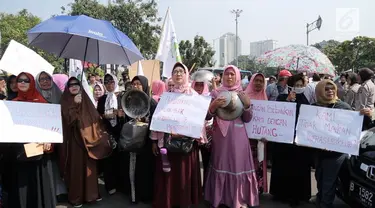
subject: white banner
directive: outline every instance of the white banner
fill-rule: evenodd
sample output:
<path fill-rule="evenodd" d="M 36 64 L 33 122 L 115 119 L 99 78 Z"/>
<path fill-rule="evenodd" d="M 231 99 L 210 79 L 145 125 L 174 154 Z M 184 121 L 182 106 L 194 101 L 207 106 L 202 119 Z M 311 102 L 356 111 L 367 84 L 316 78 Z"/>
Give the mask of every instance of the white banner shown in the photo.
<path fill-rule="evenodd" d="M 296 114 L 296 103 L 286 102 L 267 101 L 259 100 L 251 100 L 252 106 L 253 116 L 250 122 L 245 124 L 248 137 L 254 139 L 260 139 L 264 138 L 269 141 L 281 143 L 286 143 L 293 144 L 294 138 L 294 134 Z"/>
<path fill-rule="evenodd" d="M 162 96 L 153 115 L 150 128 L 151 130 L 161 132 L 178 134 L 186 136 L 193 138 L 200 138 L 202 130 L 205 126 L 205 120 L 210 102 L 211 102 L 211 97 L 207 96 L 202 96 L 197 94 L 191 95 L 176 93 L 165 92 Z"/>
<path fill-rule="evenodd" d="M 0 122 L 0 143 L 62 143 L 63 141 L 62 129 L 61 112 L 60 104 L 49 104 L 35 103 L 11 101 L 0 101 L 0 113 L 1 117 Z"/>
<path fill-rule="evenodd" d="M 54 67 L 42 57 L 34 51 L 23 45 L 17 42 L 18 41 L 11 40 L 6 50 L 3 55 L 2 59 L 0 61 L 0 69 L 12 74 L 17 75 L 22 72 L 27 72 L 31 74 L 35 77 L 39 72 L 44 71 L 52 75 L 54 70 Z"/>
<path fill-rule="evenodd" d="M 296 144 L 315 148 L 344 153 L 347 153 L 353 155 L 358 155 L 359 153 L 360 140 L 363 120 L 363 116 L 358 112 L 346 110 L 320 107 L 307 105 L 301 105 L 300 112 L 296 129 Z"/>

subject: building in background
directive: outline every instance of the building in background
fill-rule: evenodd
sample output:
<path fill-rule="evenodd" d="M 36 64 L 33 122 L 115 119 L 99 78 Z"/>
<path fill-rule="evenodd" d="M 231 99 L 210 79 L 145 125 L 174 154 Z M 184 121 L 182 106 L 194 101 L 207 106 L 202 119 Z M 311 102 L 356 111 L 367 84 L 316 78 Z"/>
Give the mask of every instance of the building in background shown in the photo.
<path fill-rule="evenodd" d="M 250 45 L 250 57 L 258 57 L 267 52 L 272 50 L 276 48 L 276 41 L 274 40 L 262 40 L 264 41 L 251 42 Z"/>
<path fill-rule="evenodd" d="M 236 52 L 235 54 L 236 48 L 236 35 L 232 33 L 227 33 L 220 37 L 219 42 L 220 40 L 219 47 L 219 56 L 220 54 L 219 61 L 219 66 L 222 67 L 226 65 L 235 60 L 236 56 Z M 241 40 L 238 36 L 237 49 L 237 56 L 240 56 L 241 54 Z"/>

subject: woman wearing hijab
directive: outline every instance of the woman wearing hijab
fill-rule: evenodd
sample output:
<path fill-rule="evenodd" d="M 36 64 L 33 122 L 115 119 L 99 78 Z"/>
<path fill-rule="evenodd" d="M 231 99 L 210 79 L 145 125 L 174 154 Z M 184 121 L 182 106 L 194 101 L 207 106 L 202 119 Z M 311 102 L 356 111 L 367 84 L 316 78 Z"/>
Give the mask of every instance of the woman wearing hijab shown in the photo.
<path fill-rule="evenodd" d="M 117 77 L 111 74 L 106 74 L 104 77 L 104 85 L 108 93 L 104 95 L 98 100 L 97 106 L 97 110 L 104 120 L 107 131 L 110 135 L 115 140 L 119 138 L 119 126 L 117 114 L 119 109 L 122 108 L 117 104 L 119 103 L 117 97 L 116 93 L 118 89 L 118 82 Z M 100 165 L 103 172 L 105 184 L 106 189 L 110 195 L 115 194 L 117 190 L 116 186 L 117 186 L 116 178 L 117 168 L 118 164 L 116 164 L 117 156 L 118 156 L 115 151 L 111 156 L 101 161 L 100 160 Z"/>
<path fill-rule="evenodd" d="M 17 77 L 14 75 L 12 75 L 8 77 L 7 81 L 6 85 L 7 83 L 7 100 L 13 100 L 16 96 L 17 98 L 17 93 L 18 91 L 16 79 Z"/>
<path fill-rule="evenodd" d="M 36 87 L 37 89 L 48 102 L 54 104 L 59 104 L 62 93 L 60 89 L 58 87 L 53 81 L 53 80 L 52 76 L 47 73 L 43 71 L 36 76 Z"/>
<path fill-rule="evenodd" d="M 132 203 L 136 203 L 140 202 L 147 203 L 152 202 L 153 196 L 154 175 L 155 169 L 155 158 L 152 152 L 152 142 L 149 137 L 150 133 L 148 133 L 145 139 L 146 142 L 143 148 L 140 149 L 135 152 L 123 152 L 121 157 L 126 159 L 120 160 L 126 167 L 122 176 L 125 180 L 125 193 L 129 195 Z M 133 90 L 137 90 L 142 91 L 149 96 L 150 94 L 148 79 L 144 76 L 139 75 L 134 77 L 131 81 Z M 138 119 L 142 122 L 150 124 L 151 119 L 156 107 L 157 103 L 155 100 L 150 98 L 150 109 L 149 113 L 146 117 Z M 132 120 L 128 115 L 123 114 L 119 114 L 121 125 Z M 133 186 L 130 184 L 134 184 Z"/>
<path fill-rule="evenodd" d="M 99 194 L 97 168 L 97 160 L 105 158 L 111 153 L 112 149 L 109 144 L 109 135 L 104 131 L 104 127 L 100 116 L 89 97 L 81 86 L 80 82 L 76 77 L 71 77 L 68 82 L 61 99 L 63 134 L 63 143 L 60 149 L 61 169 L 68 191 L 68 201 L 75 207 L 82 207 L 83 203 L 93 202 L 102 200 Z"/>
<path fill-rule="evenodd" d="M 295 145 L 280 143 L 272 143 L 272 167 L 270 187 L 270 192 L 273 196 L 275 200 L 280 200 L 290 204 L 291 207 L 298 206 L 300 202 L 308 202 L 311 197 L 311 173 L 312 153 L 310 148 Z M 297 104 L 296 111 L 296 119 L 295 121 L 297 124 L 300 106 L 303 104 L 308 105 L 310 104 L 304 93 L 305 87 L 305 80 L 303 74 L 296 74 L 288 79 L 288 84 L 289 88 L 288 90 L 289 94 L 281 94 L 277 97 L 277 101 L 288 102 L 293 102 Z"/>
<path fill-rule="evenodd" d="M 358 83 L 357 74 L 352 72 L 348 72 L 350 73 L 347 73 L 346 78 L 348 86 L 348 89 L 344 97 L 344 99 L 343 101 L 347 103 L 351 106 L 354 111 L 355 109 L 355 97 L 361 85 L 359 84 Z"/>
<path fill-rule="evenodd" d="M 205 130 L 206 134 L 203 135 L 204 139 L 206 140 L 205 144 L 201 145 L 200 147 L 202 158 L 204 173 L 203 188 L 205 183 L 208 171 L 209 162 L 211 154 L 211 148 L 212 132 L 212 128 L 213 120 L 212 117 L 209 121 L 205 121 Z M 210 92 L 209 91 L 208 79 L 207 82 L 203 82 L 193 81 L 191 85 L 192 88 L 199 94 L 205 96 L 209 96 Z"/>
<path fill-rule="evenodd" d="M 374 109 L 375 97 L 375 85 L 371 79 L 373 78 L 374 74 L 374 73 L 371 69 L 367 68 L 363 68 L 359 70 L 357 78 L 361 85 L 359 88 L 355 98 L 355 107 L 356 105 L 355 111 L 359 111 L 365 108 Z"/>
<path fill-rule="evenodd" d="M 52 76 L 50 75 L 46 72 L 42 71 L 36 77 L 36 88 L 40 94 L 44 97 L 44 99 L 50 103 L 55 104 L 60 104 L 60 101 L 62 93 L 60 89 L 58 87 L 54 82 Z M 53 178 L 55 186 L 56 192 L 56 196 L 58 196 L 58 201 L 63 200 L 64 196 L 67 192 L 65 185 L 60 176 L 60 172 L 58 166 L 56 162 L 58 159 L 55 151 L 53 155 L 52 153 L 52 161 L 54 178 Z M 58 143 L 55 148 L 58 149 L 59 145 Z"/>
<path fill-rule="evenodd" d="M 332 151 L 320 150 L 316 150 L 317 154 L 315 177 L 317 181 L 317 187 L 318 191 L 316 200 L 316 204 L 320 207 L 333 207 L 333 202 L 335 198 L 336 184 L 337 179 L 341 166 L 345 160 L 346 154 L 336 152 Z M 337 87 L 333 81 L 326 79 L 318 83 L 315 90 L 317 101 L 314 105 L 321 107 L 338 109 L 351 110 L 351 107 L 346 103 L 338 99 L 337 94 Z"/>
<path fill-rule="evenodd" d="M 9 188 L 8 193 L 9 207 L 14 208 L 55 208 L 56 206 L 55 192 L 54 185 L 52 181 L 52 166 L 48 152 L 52 151 L 51 144 L 44 144 L 44 148 L 45 154 L 28 158 L 25 153 L 24 144 L 10 144 L 7 157 L 12 161 L 10 180 L 12 185 Z M 36 89 L 34 77 L 28 73 L 22 72 L 16 78 L 18 93 L 17 97 L 12 100 L 14 101 L 40 103 L 48 103 Z M 4 181 L 9 179 L 3 178 Z"/>
<path fill-rule="evenodd" d="M 159 102 L 161 95 L 166 91 L 166 87 L 164 82 L 160 80 L 156 80 L 152 82 L 152 98 L 157 102 Z"/>
<path fill-rule="evenodd" d="M 53 74 L 52 77 L 53 77 L 53 81 L 58 87 L 61 91 L 64 91 L 66 84 L 69 78 L 66 74 Z"/>
<path fill-rule="evenodd" d="M 260 193 L 267 192 L 267 169 L 266 146 L 263 142 L 250 138 L 250 143 L 253 159 L 254 166 L 256 171 L 258 184 L 258 188 Z M 266 89 L 267 83 L 264 75 L 259 73 L 255 73 L 257 74 L 252 75 L 250 79 L 249 83 L 245 91 L 251 100 L 267 100 Z M 263 160 L 259 162 L 259 158 L 263 158 Z M 259 155 L 264 155 L 262 156 Z"/>
<path fill-rule="evenodd" d="M 100 83 L 96 83 L 94 86 L 93 92 L 93 96 L 96 103 L 96 107 L 97 106 L 98 100 L 104 95 L 105 91 L 105 90 L 104 86 Z"/>
<path fill-rule="evenodd" d="M 242 91 L 241 82 L 241 77 L 239 69 L 233 65 L 229 65 L 224 69 L 222 81 L 222 86 L 211 92 L 213 100 L 210 105 L 209 109 L 209 113 L 214 116 L 214 124 L 210 168 L 208 172 L 207 181 L 205 185 L 205 199 L 210 202 L 213 207 L 218 207 L 222 204 L 233 208 L 237 208 L 251 206 L 258 206 L 259 203 L 257 181 L 252 155 L 244 123 L 250 122 L 252 116 L 252 112 L 249 97 Z M 236 91 L 244 106 L 244 112 L 240 117 L 232 121 L 225 121 L 216 116 L 216 110 L 227 103 L 225 97 L 218 97 L 218 94 L 225 91 Z"/>
<path fill-rule="evenodd" d="M 153 199 L 153 207 L 157 208 L 188 207 L 193 205 L 197 205 L 200 203 L 202 196 L 201 177 L 199 161 L 199 152 L 197 142 L 202 142 L 202 138 L 195 139 L 192 150 L 188 153 L 168 152 L 168 156 L 170 167 L 170 172 L 164 172 L 161 154 L 159 154 L 159 149 L 162 145 L 164 138 L 156 138 L 152 136 L 153 143 L 152 148 L 155 155 L 157 155 L 156 159 L 154 196 Z M 174 85 L 170 92 L 189 94 L 197 94 L 189 85 L 189 72 L 186 66 L 179 62 L 174 65 L 172 72 L 172 78 Z M 181 137 L 180 135 L 166 134 L 164 136 L 172 139 Z"/>

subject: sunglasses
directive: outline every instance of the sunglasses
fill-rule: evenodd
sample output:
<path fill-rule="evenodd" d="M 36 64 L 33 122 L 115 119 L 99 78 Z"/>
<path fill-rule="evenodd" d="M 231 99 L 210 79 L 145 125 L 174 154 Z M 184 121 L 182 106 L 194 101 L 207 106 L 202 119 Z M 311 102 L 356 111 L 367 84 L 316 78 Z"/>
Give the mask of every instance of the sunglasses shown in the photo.
<path fill-rule="evenodd" d="M 47 77 L 43 78 L 41 78 L 40 77 L 39 82 L 41 82 L 51 81 L 51 78 Z"/>
<path fill-rule="evenodd" d="M 113 80 L 104 80 L 104 84 L 112 84 L 116 82 Z"/>
<path fill-rule="evenodd" d="M 20 83 L 30 83 L 30 80 L 28 79 L 18 79 L 17 82 Z"/>
<path fill-rule="evenodd" d="M 68 86 L 71 87 L 76 86 L 80 86 L 80 83 L 69 83 Z"/>

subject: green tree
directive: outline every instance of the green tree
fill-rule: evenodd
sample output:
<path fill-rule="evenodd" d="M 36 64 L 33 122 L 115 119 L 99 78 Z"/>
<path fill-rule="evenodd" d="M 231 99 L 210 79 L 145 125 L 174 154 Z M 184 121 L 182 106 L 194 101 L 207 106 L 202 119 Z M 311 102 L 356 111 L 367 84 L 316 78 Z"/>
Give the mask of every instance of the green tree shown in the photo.
<path fill-rule="evenodd" d="M 341 43 L 338 41 L 334 40 L 330 39 L 332 40 L 325 41 L 325 40 L 321 42 L 313 44 L 312 46 L 313 46 L 322 51 L 323 53 L 324 48 L 331 47 L 335 47 L 339 45 Z"/>
<path fill-rule="evenodd" d="M 323 53 L 325 53 L 335 67 L 338 73 L 351 69 L 356 70 L 363 67 L 367 67 L 374 68 L 375 66 L 375 38 L 373 38 L 362 36 L 358 36 L 351 40 L 347 40 L 340 43 L 333 40 L 327 41 L 328 44 L 323 45 L 320 49 Z M 318 43 L 319 46 L 323 44 Z M 312 45 L 316 46 L 317 44 Z"/>
<path fill-rule="evenodd" d="M 110 0 L 107 5 L 100 4 L 97 0 L 75 0 L 74 2 L 68 5 L 68 9 L 62 6 L 62 13 L 72 15 L 81 15 L 83 14 L 94 18 L 106 20 L 112 22 L 113 25 L 128 36 L 135 44 L 146 59 L 152 59 L 155 55 L 157 51 L 161 29 L 157 23 L 161 20 L 157 14 L 157 3 L 154 1 L 130 0 Z"/>
<path fill-rule="evenodd" d="M 196 35 L 194 39 L 193 43 L 188 40 L 184 41 L 184 40 L 180 41 L 179 46 L 179 48 L 182 60 L 185 65 L 190 69 L 194 66 L 194 70 L 201 67 L 210 67 L 214 66 L 215 63 L 213 59 L 215 52 L 213 49 L 206 41 L 202 36 L 201 36 Z"/>
<path fill-rule="evenodd" d="M 95 65 L 92 65 L 90 66 L 84 70 L 85 72 L 86 78 L 88 78 L 88 75 L 91 74 L 95 74 L 101 76 L 99 77 L 103 77 L 104 75 L 104 70 L 99 67 Z"/>
<path fill-rule="evenodd" d="M 238 56 L 238 67 L 242 70 L 255 71 L 260 69 L 258 68 L 262 66 L 258 63 L 257 62 L 255 57 L 251 57 L 247 55 L 242 55 Z M 229 63 L 232 65 L 237 65 L 237 59 L 236 59 Z"/>
<path fill-rule="evenodd" d="M 1 43 L 1 47 L 2 51 L 5 51 L 9 43 L 12 39 L 26 46 L 28 45 L 27 32 L 29 30 L 36 25 L 41 22 L 40 18 L 30 13 L 25 9 L 24 9 L 19 12 L 15 14 L 0 13 L 0 27 L 2 39 Z M 54 56 L 36 48 L 30 47 L 34 50 L 49 62 L 55 67 L 55 72 L 61 72 L 63 68 L 63 59 L 59 59 Z"/>

